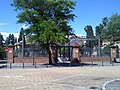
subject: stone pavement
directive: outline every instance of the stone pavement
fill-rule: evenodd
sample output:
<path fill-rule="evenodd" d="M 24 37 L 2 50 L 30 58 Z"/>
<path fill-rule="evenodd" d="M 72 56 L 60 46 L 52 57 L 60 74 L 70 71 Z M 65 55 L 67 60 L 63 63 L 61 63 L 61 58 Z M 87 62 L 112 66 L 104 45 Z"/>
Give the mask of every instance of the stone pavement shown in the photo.
<path fill-rule="evenodd" d="M 7 68 L 0 69 L 0 90 L 100 90 L 104 83 L 108 82 L 108 81 L 116 79 L 120 79 L 120 66 L 106 66 L 102 67 L 61 67 L 41 68 L 23 68 L 25 69 L 19 68 L 15 68 L 11 69 Z"/>
<path fill-rule="evenodd" d="M 103 85 L 103 90 L 120 90 L 120 79 L 115 79 L 117 80 L 114 80 L 107 82 Z"/>

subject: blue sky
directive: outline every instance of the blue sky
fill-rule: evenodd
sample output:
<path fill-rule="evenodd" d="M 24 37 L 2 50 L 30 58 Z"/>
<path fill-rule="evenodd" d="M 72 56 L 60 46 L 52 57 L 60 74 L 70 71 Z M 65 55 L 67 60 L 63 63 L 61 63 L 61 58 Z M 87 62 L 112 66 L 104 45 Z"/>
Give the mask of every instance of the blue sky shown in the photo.
<path fill-rule="evenodd" d="M 87 25 L 92 25 L 94 31 L 95 26 L 99 25 L 101 22 L 103 17 L 108 16 L 106 17 L 110 17 L 113 13 L 120 13 L 120 0 L 77 0 L 77 3 L 74 12 L 75 13 L 77 17 L 75 18 L 74 22 L 71 22 L 71 25 L 75 31 L 75 34 L 78 34 L 85 35 L 84 27 Z M 17 35 L 18 35 L 17 33 L 19 33 L 20 29 L 23 24 L 16 24 L 17 20 L 16 16 L 18 12 L 14 11 L 14 8 L 10 6 L 10 5 L 12 1 L 13 0 L 0 0 L 0 14 L 1 12 L 0 17 L 0 34 L 1 32 L 5 34 L 6 32 L 6 34 L 11 33 L 15 33 Z"/>

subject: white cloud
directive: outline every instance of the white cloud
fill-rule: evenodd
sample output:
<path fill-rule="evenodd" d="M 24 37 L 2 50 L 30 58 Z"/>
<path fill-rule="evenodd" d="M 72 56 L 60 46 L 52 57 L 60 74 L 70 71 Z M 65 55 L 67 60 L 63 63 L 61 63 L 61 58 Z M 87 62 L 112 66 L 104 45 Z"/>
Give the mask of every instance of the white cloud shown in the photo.
<path fill-rule="evenodd" d="M 5 32 L 0 32 L 2 36 L 3 34 L 3 38 L 6 39 L 6 37 L 10 36 L 8 35 L 10 34 L 14 34 L 14 37 L 18 38 L 19 37 L 19 33 L 9 33 Z"/>
<path fill-rule="evenodd" d="M 9 24 L 7 23 L 0 23 L 0 26 L 3 26 Z"/>

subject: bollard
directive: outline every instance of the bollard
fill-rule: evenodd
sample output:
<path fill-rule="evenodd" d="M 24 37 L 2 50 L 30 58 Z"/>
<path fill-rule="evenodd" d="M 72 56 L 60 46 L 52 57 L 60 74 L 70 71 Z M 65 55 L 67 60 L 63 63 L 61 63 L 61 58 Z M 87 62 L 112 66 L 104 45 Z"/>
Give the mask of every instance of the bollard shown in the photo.
<path fill-rule="evenodd" d="M 71 62 L 69 66 L 72 67 L 72 63 Z"/>
<path fill-rule="evenodd" d="M 60 62 L 57 63 L 58 67 L 60 67 Z"/>
<path fill-rule="evenodd" d="M 6 62 L 6 67 L 8 67 L 8 64 Z"/>
<path fill-rule="evenodd" d="M 82 62 L 80 62 L 81 68 L 82 66 Z"/>
<path fill-rule="evenodd" d="M 10 62 L 10 70 L 12 68 L 12 64 Z"/>
<path fill-rule="evenodd" d="M 93 66 L 93 60 L 92 62 L 92 68 Z"/>
<path fill-rule="evenodd" d="M 102 62 L 102 66 L 105 66 L 103 64 L 103 60 Z"/>
<path fill-rule="evenodd" d="M 48 67 L 48 62 L 47 64 L 47 69 Z"/>
<path fill-rule="evenodd" d="M 113 62 L 112 60 L 112 67 L 114 63 Z"/>
<path fill-rule="evenodd" d="M 36 66 L 36 62 L 35 64 L 35 68 L 38 68 Z"/>
<path fill-rule="evenodd" d="M 112 64 L 112 60 L 110 58 L 110 64 Z"/>
<path fill-rule="evenodd" d="M 24 61 L 23 63 L 23 69 L 24 67 Z"/>

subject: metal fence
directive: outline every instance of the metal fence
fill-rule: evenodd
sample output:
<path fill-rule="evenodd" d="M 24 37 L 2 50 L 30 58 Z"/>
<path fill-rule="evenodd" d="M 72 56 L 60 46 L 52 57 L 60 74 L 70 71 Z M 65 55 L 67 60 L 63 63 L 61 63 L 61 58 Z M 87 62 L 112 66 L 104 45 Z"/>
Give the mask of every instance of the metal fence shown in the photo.
<path fill-rule="evenodd" d="M 106 52 L 105 52 L 103 48 L 102 50 L 101 48 L 100 53 L 99 52 L 98 48 L 96 47 L 97 48 L 84 47 L 85 48 L 81 48 L 81 53 L 82 57 L 98 57 L 99 55 L 100 54 L 100 58 L 101 57 L 107 57 L 105 56 L 110 57 L 111 55 L 111 54 L 110 50 Z"/>
<path fill-rule="evenodd" d="M 27 47 L 29 48 L 24 48 L 24 51 L 23 49 L 24 52 L 22 52 L 22 48 L 17 49 L 19 48 L 15 48 L 14 53 L 14 57 L 23 57 L 21 56 L 28 57 L 47 57 L 48 56 L 47 51 L 45 48 L 37 47 L 32 48 L 34 47 Z"/>

